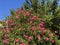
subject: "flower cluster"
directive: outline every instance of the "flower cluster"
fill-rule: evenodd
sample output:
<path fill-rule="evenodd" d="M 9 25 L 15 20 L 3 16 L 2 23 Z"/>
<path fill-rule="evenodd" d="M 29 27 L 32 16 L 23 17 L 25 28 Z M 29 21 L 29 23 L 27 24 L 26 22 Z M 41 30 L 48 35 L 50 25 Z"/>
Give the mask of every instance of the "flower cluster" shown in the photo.
<path fill-rule="evenodd" d="M 8 18 L 8 20 L 5 24 L 5 26 L 2 32 L 3 33 L 1 37 L 3 41 L 2 41 L 0 41 L 1 42 L 1 45 L 39 45 L 39 44 L 44 45 L 49 45 L 50 44 L 51 45 L 55 43 L 57 39 L 56 35 L 52 33 L 49 29 L 46 29 L 44 25 L 45 25 L 45 24 L 44 20 L 40 18 L 39 14 L 35 14 L 37 15 L 31 13 L 31 12 L 23 10 L 19 9 L 21 10 L 17 10 L 15 15 L 12 16 Z M 59 32 L 54 31 L 57 33 Z M 3 44 L 2 43 L 3 42 Z"/>

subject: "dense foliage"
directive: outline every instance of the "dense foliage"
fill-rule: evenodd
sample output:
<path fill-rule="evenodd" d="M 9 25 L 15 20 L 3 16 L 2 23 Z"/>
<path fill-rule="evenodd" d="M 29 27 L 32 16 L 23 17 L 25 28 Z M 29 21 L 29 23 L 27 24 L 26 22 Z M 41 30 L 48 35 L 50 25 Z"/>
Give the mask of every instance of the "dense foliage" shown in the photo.
<path fill-rule="evenodd" d="M 40 2 L 37 0 L 30 0 L 30 2 L 27 0 L 26 1 L 22 7 L 21 9 L 17 9 L 15 12 L 15 10 L 11 10 L 11 16 L 7 17 L 6 21 L 5 21 L 2 23 L 4 27 L 1 29 L 0 30 L 0 45 L 60 45 L 60 42 L 59 44 L 60 40 L 60 11 L 59 13 L 60 9 L 60 8 L 57 3 L 59 1 L 57 0 L 52 0 L 54 1 L 48 0 L 43 0 Z"/>

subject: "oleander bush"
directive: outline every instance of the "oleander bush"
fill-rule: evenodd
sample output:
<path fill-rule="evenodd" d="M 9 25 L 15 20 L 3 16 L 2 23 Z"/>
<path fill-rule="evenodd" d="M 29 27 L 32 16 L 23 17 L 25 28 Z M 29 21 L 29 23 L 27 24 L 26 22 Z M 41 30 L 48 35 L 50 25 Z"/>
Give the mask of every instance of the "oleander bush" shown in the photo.
<path fill-rule="evenodd" d="M 60 45 L 60 33 L 59 35 L 60 31 L 59 33 L 60 27 L 60 17 L 59 19 L 60 15 L 60 12 L 58 12 L 59 10 L 58 8 L 55 13 L 53 12 L 51 7 L 50 5 L 50 9 L 47 5 L 46 7 L 48 8 L 46 10 L 45 5 L 42 5 L 43 4 L 37 6 L 39 7 L 40 6 L 40 8 L 37 8 L 36 6 L 35 8 L 37 1 L 37 0 L 36 1 L 32 0 L 31 1 L 31 3 L 34 5 L 30 7 L 28 3 L 26 3 L 29 1 L 26 1 L 25 5 L 26 4 L 28 4 L 28 6 L 24 5 L 24 7 L 16 10 L 11 10 L 11 16 L 8 16 L 5 21 L 1 23 L 3 26 L 2 30 L 1 28 L 0 31 L 0 45 Z M 43 0 L 41 1 L 45 2 Z M 50 4 L 49 2 L 48 4 Z M 41 6 L 45 6 L 43 7 Z M 56 15 L 57 13 L 57 17 Z"/>
<path fill-rule="evenodd" d="M 54 45 L 52 44 L 60 45 L 58 44 L 59 42 L 59 41 L 57 37 L 57 35 L 54 35 L 56 34 L 51 31 L 52 30 L 47 29 L 44 27 L 45 23 L 43 19 L 41 19 L 39 14 L 35 14 L 37 15 L 31 13 L 31 11 L 22 10 L 20 9 L 19 11 L 19 8 L 16 12 L 16 14 L 9 17 L 7 22 L 6 22 L 3 30 L 0 30 L 0 34 L 1 32 L 0 37 L 1 37 L 0 40 L 0 45 Z M 56 33 L 57 33 L 57 32 L 56 31 Z"/>

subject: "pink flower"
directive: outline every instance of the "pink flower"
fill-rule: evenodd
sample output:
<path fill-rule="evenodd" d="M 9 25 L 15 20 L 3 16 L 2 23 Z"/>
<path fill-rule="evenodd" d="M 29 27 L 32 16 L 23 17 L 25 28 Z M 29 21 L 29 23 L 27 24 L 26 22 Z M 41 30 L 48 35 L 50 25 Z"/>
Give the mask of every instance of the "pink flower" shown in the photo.
<path fill-rule="evenodd" d="M 50 36 L 53 36 L 53 33 L 50 33 Z"/>
<path fill-rule="evenodd" d="M 9 39 L 6 39 L 2 42 L 6 43 L 9 43 Z"/>
<path fill-rule="evenodd" d="M 54 41 L 56 40 L 52 40 L 52 43 L 56 42 Z"/>
<path fill-rule="evenodd" d="M 42 30 L 42 34 L 44 35 L 46 31 L 47 30 Z"/>
<path fill-rule="evenodd" d="M 19 42 L 19 39 L 17 38 L 16 37 L 15 42 Z"/>
<path fill-rule="evenodd" d="M 26 12 L 26 16 L 29 16 L 31 14 L 28 12 Z"/>
<path fill-rule="evenodd" d="M 10 31 L 13 31 L 13 28 L 10 28 Z"/>
<path fill-rule="evenodd" d="M 3 35 L 6 37 L 8 37 L 8 34 Z"/>
<path fill-rule="evenodd" d="M 8 30 L 8 28 L 5 28 L 5 30 Z"/>
<path fill-rule="evenodd" d="M 40 41 L 40 35 L 37 35 L 37 37 Z"/>
<path fill-rule="evenodd" d="M 28 38 L 28 42 L 31 42 L 29 41 L 33 40 L 33 36 L 29 36 Z"/>
<path fill-rule="evenodd" d="M 44 26 L 43 28 L 40 29 L 45 30 Z"/>
<path fill-rule="evenodd" d="M 50 38 L 46 37 L 46 41 L 49 41 L 49 39 Z"/>
<path fill-rule="evenodd" d="M 22 27 L 20 28 L 18 29 L 20 30 L 24 30 L 24 28 Z"/>
<path fill-rule="evenodd" d="M 32 26 L 32 30 L 35 30 L 34 26 Z"/>
<path fill-rule="evenodd" d="M 19 15 L 16 15 L 15 18 L 18 19 L 19 17 Z"/>
<path fill-rule="evenodd" d="M 44 25 L 44 21 L 43 21 L 40 23 Z"/>
<path fill-rule="evenodd" d="M 32 16 L 35 18 L 36 18 L 36 16 Z"/>
<path fill-rule="evenodd" d="M 32 24 L 32 21 L 30 21 L 30 24 Z"/>
<path fill-rule="evenodd" d="M 40 30 L 40 26 L 37 26 L 37 30 Z"/>
<path fill-rule="evenodd" d="M 28 38 L 28 36 L 26 35 L 24 35 L 24 38 Z"/>
<path fill-rule="evenodd" d="M 27 45 L 23 43 L 21 44 L 19 45 Z"/>
<path fill-rule="evenodd" d="M 11 24 L 12 27 L 14 24 L 13 20 L 10 24 Z"/>
<path fill-rule="evenodd" d="M 33 36 L 29 36 L 29 40 L 32 40 L 33 38 Z"/>
<path fill-rule="evenodd" d="M 8 31 L 4 29 L 3 32 L 7 32 Z"/>
<path fill-rule="evenodd" d="M 34 16 L 33 15 L 32 20 L 35 20 L 36 18 L 36 16 Z"/>
<path fill-rule="evenodd" d="M 14 25 L 14 21 L 11 19 L 10 18 L 9 23 L 13 26 Z"/>
<path fill-rule="evenodd" d="M 40 24 L 39 24 L 42 29 L 44 26 L 42 23 Z"/>
<path fill-rule="evenodd" d="M 14 24 L 13 20 L 12 20 L 9 21 L 12 27 Z"/>
<path fill-rule="evenodd" d="M 9 19 L 9 22 L 12 23 L 13 22 L 12 19 Z"/>
<path fill-rule="evenodd" d="M 8 30 L 8 28 L 6 28 L 2 31 L 7 32 Z"/>
<path fill-rule="evenodd" d="M 21 9 L 16 11 L 20 14 L 24 13 L 23 12 L 23 10 L 22 11 Z"/>

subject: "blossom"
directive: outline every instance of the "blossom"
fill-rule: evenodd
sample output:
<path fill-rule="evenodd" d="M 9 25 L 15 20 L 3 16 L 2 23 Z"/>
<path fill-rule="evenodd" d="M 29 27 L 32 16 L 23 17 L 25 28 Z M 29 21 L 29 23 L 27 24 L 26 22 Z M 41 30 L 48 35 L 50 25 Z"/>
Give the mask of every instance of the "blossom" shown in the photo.
<path fill-rule="evenodd" d="M 14 21 L 11 19 L 10 18 L 9 23 L 13 26 L 14 25 Z"/>
<path fill-rule="evenodd" d="M 3 43 L 4 42 L 5 43 L 9 43 L 9 39 L 4 39 Z"/>
<path fill-rule="evenodd" d="M 53 33 L 50 33 L 49 36 L 53 36 Z"/>
<path fill-rule="evenodd" d="M 18 29 L 20 30 L 24 30 L 24 28 L 22 27 L 20 28 Z"/>
<path fill-rule="evenodd" d="M 8 28 L 5 28 L 5 30 L 8 30 Z"/>
<path fill-rule="evenodd" d="M 34 26 L 32 26 L 32 30 L 35 30 Z"/>
<path fill-rule="evenodd" d="M 43 28 L 40 29 L 45 30 L 44 26 Z"/>
<path fill-rule="evenodd" d="M 26 16 L 29 16 L 31 14 L 28 12 L 26 12 Z"/>
<path fill-rule="evenodd" d="M 19 45 L 27 45 L 23 43 L 22 43 Z"/>
<path fill-rule="evenodd" d="M 50 38 L 46 37 L 46 41 L 49 41 L 49 39 Z"/>
<path fill-rule="evenodd" d="M 43 21 L 40 23 L 44 25 L 44 21 Z"/>
<path fill-rule="evenodd" d="M 37 37 L 40 41 L 40 35 L 38 33 Z"/>
<path fill-rule="evenodd" d="M 47 30 L 42 30 L 42 34 L 44 35 L 46 31 Z"/>
<path fill-rule="evenodd" d="M 16 15 L 15 18 L 18 19 L 19 17 L 19 15 Z"/>
<path fill-rule="evenodd" d="M 27 38 L 28 36 L 24 34 L 24 38 Z"/>
<path fill-rule="evenodd" d="M 17 38 L 16 37 L 15 42 L 19 42 L 19 39 Z"/>
<path fill-rule="evenodd" d="M 11 19 L 7 20 L 11 23 L 14 21 Z"/>
<path fill-rule="evenodd" d="M 40 30 L 40 26 L 37 26 L 37 30 Z"/>
<path fill-rule="evenodd" d="M 20 14 L 24 13 L 23 12 L 23 10 L 22 9 L 18 10 L 17 8 L 17 12 Z"/>
<path fill-rule="evenodd" d="M 14 24 L 13 20 L 12 22 L 9 23 L 13 26 Z"/>
<path fill-rule="evenodd" d="M 13 28 L 10 28 L 10 31 L 13 31 Z"/>
<path fill-rule="evenodd" d="M 28 38 L 28 42 L 31 42 L 29 41 L 33 40 L 33 36 L 29 36 Z"/>
<path fill-rule="evenodd" d="M 36 18 L 36 16 L 34 16 L 33 15 L 32 20 L 35 20 Z"/>
<path fill-rule="evenodd" d="M 56 42 L 54 41 L 56 40 L 52 40 L 52 43 Z"/>
<path fill-rule="evenodd" d="M 32 24 L 32 21 L 30 21 L 30 24 Z"/>
<path fill-rule="evenodd" d="M 40 24 L 39 24 L 42 29 L 44 26 L 42 23 Z"/>
<path fill-rule="evenodd" d="M 6 28 L 2 31 L 5 32 L 9 31 L 8 30 L 8 28 Z"/>
<path fill-rule="evenodd" d="M 29 36 L 29 39 L 32 40 L 33 38 L 33 36 Z"/>
<path fill-rule="evenodd" d="M 9 36 L 7 35 L 9 34 L 4 34 L 5 37 Z"/>
<path fill-rule="evenodd" d="M 3 32 L 7 32 L 8 31 L 4 29 Z"/>

